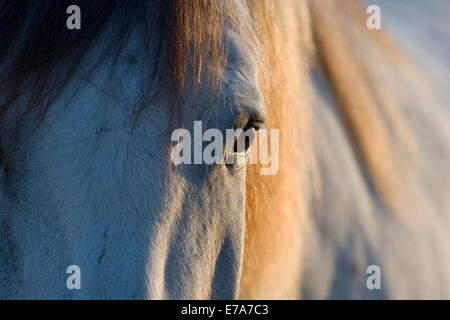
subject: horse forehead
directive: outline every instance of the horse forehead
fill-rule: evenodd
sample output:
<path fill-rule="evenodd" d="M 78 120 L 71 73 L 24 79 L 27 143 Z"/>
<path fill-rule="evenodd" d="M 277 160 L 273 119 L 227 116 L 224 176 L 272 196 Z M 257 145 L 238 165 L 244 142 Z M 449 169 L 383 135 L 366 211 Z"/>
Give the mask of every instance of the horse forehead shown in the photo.
<path fill-rule="evenodd" d="M 225 35 L 227 46 L 228 51 L 227 58 L 227 70 L 238 70 L 245 79 L 252 81 L 256 81 L 256 66 L 255 61 L 252 54 L 249 49 L 247 45 L 236 32 L 230 29 L 226 29 Z"/>

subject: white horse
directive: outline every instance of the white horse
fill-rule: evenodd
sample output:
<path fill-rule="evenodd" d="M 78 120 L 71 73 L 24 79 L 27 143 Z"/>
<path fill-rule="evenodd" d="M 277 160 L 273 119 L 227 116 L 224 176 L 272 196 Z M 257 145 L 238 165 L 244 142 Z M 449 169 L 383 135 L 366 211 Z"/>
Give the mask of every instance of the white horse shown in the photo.
<path fill-rule="evenodd" d="M 81 30 L 66 29 L 66 10 L 71 1 L 43 1 L 16 6 L 5 0 L 0 2 L 0 56 L 0 298 L 117 299 L 300 298 L 355 298 L 450 297 L 448 200 L 449 178 L 444 171 L 450 158 L 447 114 L 436 107 L 423 108 L 430 96 L 428 84 L 394 48 L 382 31 L 369 32 L 365 25 L 365 11 L 360 2 L 349 0 L 215 0 L 205 5 L 203 0 L 149 1 L 77 1 L 82 13 Z M 259 176 L 259 167 L 218 164 L 174 164 L 170 162 L 171 132 L 178 127 L 193 132 L 194 121 L 203 121 L 204 129 L 259 128 L 262 124 L 279 130 L 280 169 L 275 176 Z M 381 266 L 381 290 L 368 290 L 366 269 L 370 265 Z M 246 157 L 249 146 L 237 156 Z"/>

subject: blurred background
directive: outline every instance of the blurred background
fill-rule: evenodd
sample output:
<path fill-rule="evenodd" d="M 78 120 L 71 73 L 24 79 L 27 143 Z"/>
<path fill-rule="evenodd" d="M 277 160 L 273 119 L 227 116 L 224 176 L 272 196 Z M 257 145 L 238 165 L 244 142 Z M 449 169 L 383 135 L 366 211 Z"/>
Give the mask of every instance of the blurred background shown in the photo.
<path fill-rule="evenodd" d="M 367 173 L 351 143 L 330 89 L 320 70 L 312 70 L 314 106 L 314 132 L 315 150 L 319 165 L 319 187 L 312 204 L 313 218 L 306 240 L 305 268 L 302 283 L 302 297 L 308 299 L 350 299 L 354 298 L 373 299 L 450 299 L 450 49 L 450 0 L 372 0 L 364 2 L 367 6 L 374 4 L 380 6 L 382 28 L 411 66 L 411 73 L 400 72 L 404 65 L 391 64 L 389 69 L 378 64 L 376 49 L 365 52 L 361 48 L 360 53 L 369 60 L 371 77 L 395 98 L 399 114 L 414 142 L 414 152 L 408 153 L 401 151 L 404 146 L 398 145 L 398 154 L 403 153 L 400 163 L 403 171 L 413 178 L 402 181 L 402 188 L 413 193 L 414 198 L 410 208 L 403 210 L 400 218 L 382 203 L 367 177 Z M 370 265 L 380 266 L 381 274 L 381 289 L 368 290 L 366 279 L 372 274 L 367 269 Z"/>

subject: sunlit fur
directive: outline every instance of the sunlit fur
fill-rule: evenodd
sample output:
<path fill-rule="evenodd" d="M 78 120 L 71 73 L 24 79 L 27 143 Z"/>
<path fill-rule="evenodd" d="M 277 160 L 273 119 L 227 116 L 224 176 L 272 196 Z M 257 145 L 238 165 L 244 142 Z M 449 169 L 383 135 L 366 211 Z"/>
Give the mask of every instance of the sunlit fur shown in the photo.
<path fill-rule="evenodd" d="M 309 134 L 311 107 L 305 89 L 307 85 L 304 78 L 308 63 L 314 64 L 323 70 L 338 102 L 337 106 L 345 122 L 356 151 L 369 175 L 369 179 L 382 202 L 395 216 L 407 225 L 407 213 L 414 201 L 411 192 L 405 186 L 410 168 L 404 163 L 405 159 L 415 159 L 417 151 L 410 131 L 403 119 L 394 97 L 383 88 L 383 83 L 377 82 L 372 64 L 393 64 L 415 81 L 418 86 L 422 84 L 420 77 L 416 71 L 396 48 L 382 30 L 371 32 L 367 30 L 365 9 L 359 1 L 313 0 L 309 1 L 256 1 L 251 4 L 261 45 L 263 79 L 268 81 L 262 84 L 270 126 L 281 129 L 280 148 L 281 152 L 280 171 L 275 177 L 260 177 L 249 168 L 247 187 L 247 230 L 243 272 L 241 282 L 241 298 L 282 298 L 297 297 L 302 268 L 302 238 L 309 225 L 308 204 L 311 193 L 321 193 Z M 379 53 L 372 61 L 368 58 L 364 59 L 361 53 L 371 49 Z"/>
<path fill-rule="evenodd" d="M 392 136 L 410 153 L 414 152 L 414 143 L 410 141 L 409 133 L 395 107 L 395 102 L 379 83 L 373 83 L 369 74 L 368 62 L 360 57 L 352 42 L 358 40 L 358 34 L 364 31 L 364 9 L 355 0 L 242 0 L 190 1 L 176 0 L 168 9 L 168 28 L 172 31 L 168 49 L 170 58 L 165 68 L 170 68 L 170 89 L 179 108 L 183 105 L 178 100 L 182 96 L 188 70 L 193 70 L 194 82 L 209 81 L 213 88 L 220 88 L 220 71 L 223 67 L 225 52 L 221 52 L 223 25 L 231 25 L 248 45 L 258 65 L 260 86 L 263 93 L 269 128 L 280 128 L 280 170 L 276 176 L 260 176 L 258 166 L 249 166 L 247 180 L 246 227 L 243 269 L 240 284 L 240 298 L 295 298 L 299 296 L 302 267 L 302 237 L 308 225 L 308 207 L 316 175 L 316 170 L 310 135 L 312 105 L 308 102 L 306 76 L 308 63 L 318 63 L 324 71 L 338 101 L 339 109 L 345 120 L 355 146 L 374 185 L 385 205 L 400 216 L 404 213 L 405 204 L 412 199 L 401 185 L 402 171 L 392 144 Z M 406 69 L 410 68 L 381 32 L 377 31 L 365 41 L 381 50 L 380 62 L 395 59 Z M 0 89 L 4 92 L 17 84 L 17 78 L 3 77 Z M 39 98 L 45 92 L 45 83 L 37 85 L 33 98 Z M 39 118 L 44 116 L 46 108 L 37 102 Z M 2 113 L 13 101 L 2 101 Z M 9 92 L 8 99 L 14 100 L 19 91 Z M 172 114 L 174 119 L 182 111 L 175 109 Z M 4 150 L 12 150 L 3 138 Z M 21 76 L 26 77 L 26 71 Z"/>

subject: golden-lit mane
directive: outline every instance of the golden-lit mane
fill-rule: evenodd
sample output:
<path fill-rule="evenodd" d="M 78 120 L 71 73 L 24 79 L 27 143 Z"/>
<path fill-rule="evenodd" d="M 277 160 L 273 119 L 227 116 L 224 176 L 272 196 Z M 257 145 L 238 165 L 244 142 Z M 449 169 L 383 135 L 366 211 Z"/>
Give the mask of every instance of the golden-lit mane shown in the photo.
<path fill-rule="evenodd" d="M 306 225 L 308 198 L 308 177 L 312 155 L 309 136 L 310 114 L 306 104 L 305 75 L 305 56 L 311 48 L 311 37 L 308 10 L 305 1 L 265 0 L 248 1 L 257 26 L 257 32 L 261 47 L 261 56 L 260 85 L 264 96 L 269 128 L 280 129 L 280 149 L 279 172 L 274 176 L 259 176 L 259 168 L 250 166 L 247 173 L 246 231 L 243 268 L 240 291 L 240 298 L 296 298 L 299 294 L 300 286 L 302 239 L 303 229 Z"/>
<path fill-rule="evenodd" d="M 250 0 L 249 6 L 256 24 L 257 35 L 260 42 L 261 84 L 270 128 L 280 128 L 280 170 L 276 176 L 260 177 L 257 168 L 249 168 L 247 182 L 246 227 L 245 250 L 240 292 L 240 298 L 298 298 L 302 271 L 302 236 L 308 228 L 308 207 L 316 170 L 310 133 L 312 108 L 306 94 L 306 64 L 310 57 L 323 70 L 356 150 L 380 199 L 398 218 L 403 219 L 403 213 L 410 200 L 403 184 L 402 166 L 394 148 L 399 145 L 404 148 L 404 154 L 412 155 L 415 149 L 410 133 L 398 111 L 395 100 L 386 93 L 371 72 L 370 63 L 394 63 L 414 77 L 418 76 L 406 59 L 399 53 L 383 31 L 369 31 L 366 27 L 365 9 L 358 0 L 314 0 L 310 1 L 268 0 L 264 1 Z M 368 44 L 381 52 L 376 61 L 366 61 L 358 50 Z M 362 43 L 361 36 L 366 37 L 366 43 Z"/>

